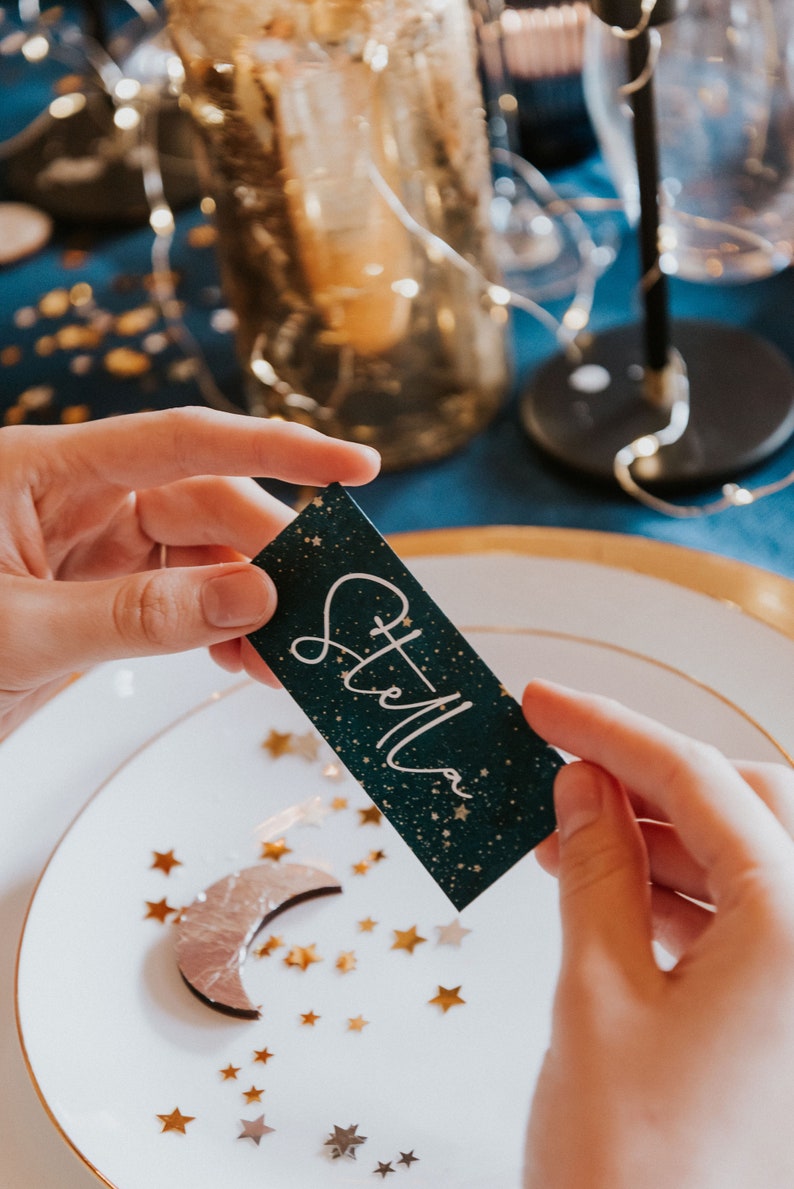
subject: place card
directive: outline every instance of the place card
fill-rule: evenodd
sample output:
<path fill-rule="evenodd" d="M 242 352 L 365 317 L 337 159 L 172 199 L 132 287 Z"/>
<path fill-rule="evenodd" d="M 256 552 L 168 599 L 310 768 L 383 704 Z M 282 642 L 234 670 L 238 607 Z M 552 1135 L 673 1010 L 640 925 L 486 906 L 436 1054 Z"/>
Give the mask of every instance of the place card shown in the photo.
<path fill-rule="evenodd" d="M 270 573 L 279 594 L 274 618 L 248 638 L 379 809 L 387 816 L 457 909 L 462 909 L 554 829 L 552 784 L 564 760 L 528 727 L 520 707 L 457 629 L 442 612 L 342 487 L 335 483 L 321 492 L 252 562 Z"/>

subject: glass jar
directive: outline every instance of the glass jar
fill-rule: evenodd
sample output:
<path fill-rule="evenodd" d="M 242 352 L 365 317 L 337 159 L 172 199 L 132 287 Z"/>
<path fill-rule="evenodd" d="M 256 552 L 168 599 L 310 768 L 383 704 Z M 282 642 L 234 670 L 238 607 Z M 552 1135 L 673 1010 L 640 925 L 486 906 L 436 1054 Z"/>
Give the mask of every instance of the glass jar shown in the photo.
<path fill-rule="evenodd" d="M 658 26 L 658 57 L 652 62 L 659 144 L 661 221 L 660 232 L 661 264 L 665 271 L 694 281 L 739 282 L 769 276 L 790 264 L 794 250 L 794 11 L 790 0 L 677 0 L 678 15 Z M 626 42 L 601 20 L 592 19 L 587 26 L 584 74 L 585 94 L 599 141 L 630 219 L 638 217 L 638 193 L 629 104 L 621 88 L 627 83 Z"/>
<path fill-rule="evenodd" d="M 486 424 L 501 404 L 509 379 L 505 293 L 498 287 L 490 221 L 491 181 L 489 151 L 476 68 L 472 18 L 466 0 L 169 0 L 170 33 L 186 72 L 185 94 L 200 133 L 208 191 L 214 201 L 220 263 L 226 296 L 238 319 L 237 345 L 246 373 L 247 408 L 252 414 L 283 416 L 381 449 L 386 467 L 398 468 L 441 456 L 461 445 Z"/>

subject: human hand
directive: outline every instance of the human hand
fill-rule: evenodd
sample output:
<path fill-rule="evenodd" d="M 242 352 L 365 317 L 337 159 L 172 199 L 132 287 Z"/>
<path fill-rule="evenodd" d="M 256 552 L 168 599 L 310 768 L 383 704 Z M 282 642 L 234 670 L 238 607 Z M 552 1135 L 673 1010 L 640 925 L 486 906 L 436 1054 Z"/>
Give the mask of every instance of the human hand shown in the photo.
<path fill-rule="evenodd" d="M 716 751 L 608 701 L 533 682 L 524 694 L 524 712 L 532 727 L 551 744 L 582 758 L 559 772 L 554 789 L 559 831 L 536 850 L 542 865 L 559 876 L 564 953 L 554 1007 L 551 1041 L 536 1088 L 527 1136 L 524 1189 L 789 1189 L 794 1183 L 794 1133 L 791 1126 L 794 1069 L 794 772 L 774 764 L 733 765 Z M 679 959 L 671 970 L 659 969 L 652 947 L 654 931 Z"/>
<path fill-rule="evenodd" d="M 196 408 L 132 415 L 74 426 L 8 427 L 0 430 L 0 739 L 76 671 L 102 660 L 176 652 L 206 645 L 221 666 L 266 680 L 273 678 L 244 636 L 267 621 L 275 609 L 276 593 L 270 578 L 247 562 L 290 521 L 293 513 L 247 476 L 268 476 L 303 485 L 362 484 L 377 475 L 380 460 L 374 450 L 332 439 L 296 424 L 263 421 Z M 166 546 L 167 568 L 161 568 L 161 546 Z"/>

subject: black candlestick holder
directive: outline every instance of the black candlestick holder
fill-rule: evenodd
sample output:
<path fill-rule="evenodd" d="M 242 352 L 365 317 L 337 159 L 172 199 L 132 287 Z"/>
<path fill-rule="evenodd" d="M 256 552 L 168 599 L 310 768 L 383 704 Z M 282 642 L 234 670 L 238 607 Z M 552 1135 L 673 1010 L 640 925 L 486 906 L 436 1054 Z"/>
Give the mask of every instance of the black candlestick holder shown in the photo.
<path fill-rule="evenodd" d="M 649 16 L 639 0 L 589 0 L 596 17 L 625 31 L 639 193 L 639 247 L 642 273 L 643 321 L 596 334 L 584 345 L 553 357 L 532 377 L 521 398 L 523 426 L 535 443 L 555 460 L 597 479 L 614 479 L 617 455 L 632 444 L 632 477 L 643 485 L 671 489 L 697 488 L 728 479 L 771 456 L 794 432 L 794 372 L 781 352 L 754 334 L 707 320 L 671 320 L 667 278 L 659 263 L 659 167 L 651 45 L 653 26 L 676 18 L 687 0 L 658 0 Z"/>

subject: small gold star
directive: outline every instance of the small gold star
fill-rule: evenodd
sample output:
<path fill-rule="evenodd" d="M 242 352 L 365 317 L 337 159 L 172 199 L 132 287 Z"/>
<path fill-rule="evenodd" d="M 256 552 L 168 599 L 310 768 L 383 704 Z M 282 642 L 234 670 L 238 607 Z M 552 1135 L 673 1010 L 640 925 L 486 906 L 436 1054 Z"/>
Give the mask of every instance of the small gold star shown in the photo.
<path fill-rule="evenodd" d="M 369 869 L 370 865 L 367 860 L 362 860 L 356 864 L 352 865 L 352 871 L 358 875 L 365 875 Z"/>
<path fill-rule="evenodd" d="M 362 1032 L 364 1027 L 368 1025 L 369 1021 L 366 1020 L 360 1015 L 353 1018 L 348 1018 L 348 1030 L 358 1032 Z"/>
<path fill-rule="evenodd" d="M 158 902 L 154 902 L 146 901 L 147 910 L 144 919 L 155 919 L 164 924 L 170 914 L 177 912 L 178 910 L 168 905 L 164 898 Z"/>
<path fill-rule="evenodd" d="M 322 540 L 318 535 L 311 539 L 311 544 L 316 547 L 320 546 L 322 544 Z"/>
<path fill-rule="evenodd" d="M 418 935 L 416 927 L 412 926 L 409 930 L 403 931 L 397 930 L 393 930 L 395 940 L 391 948 L 395 950 L 403 949 L 412 954 L 414 949 L 417 945 L 426 941 L 426 939 Z"/>
<path fill-rule="evenodd" d="M 437 945 L 447 945 L 459 947 L 463 938 L 472 931 L 462 926 L 459 917 L 446 926 L 437 926 L 438 938 Z"/>
<path fill-rule="evenodd" d="M 151 865 L 151 869 L 158 869 L 163 871 L 165 875 L 169 875 L 174 866 L 182 865 L 181 861 L 175 858 L 173 848 L 167 852 L 159 852 L 153 851 L 153 861 Z"/>
<path fill-rule="evenodd" d="M 263 1113 L 257 1119 L 251 1120 L 240 1119 L 243 1130 L 238 1137 L 238 1139 L 250 1138 L 258 1147 L 262 1137 L 267 1134 L 273 1132 L 275 1129 L 265 1124 L 265 1117 Z"/>
<path fill-rule="evenodd" d="M 387 857 L 386 854 L 383 850 L 374 850 L 370 852 L 369 859 L 371 862 L 376 863 L 383 861 Z"/>
<path fill-rule="evenodd" d="M 356 967 L 356 957 L 354 951 L 346 951 L 340 953 L 335 963 L 336 969 L 343 973 L 352 972 Z"/>
<path fill-rule="evenodd" d="M 261 1049 L 263 1050 L 254 1050 L 253 1056 L 254 1062 L 259 1062 L 266 1064 L 275 1054 L 271 1052 L 266 1048 Z"/>
<path fill-rule="evenodd" d="M 455 809 L 453 817 L 457 820 L 465 821 L 471 811 L 464 805 L 460 805 Z"/>
<path fill-rule="evenodd" d="M 254 951 L 256 957 L 262 958 L 270 955 L 275 950 L 283 946 L 284 944 L 282 936 L 278 935 L 271 935 L 267 940 L 257 947 Z"/>
<path fill-rule="evenodd" d="M 264 1091 L 263 1089 L 257 1088 L 252 1084 L 249 1090 L 242 1092 L 248 1104 L 255 1102 L 261 1102 L 261 1096 Z"/>
<path fill-rule="evenodd" d="M 348 806 L 348 800 L 344 797 L 339 796 L 332 799 L 331 806 L 332 810 L 339 811 L 346 809 Z"/>
<path fill-rule="evenodd" d="M 368 916 L 358 922 L 358 927 L 361 932 L 372 932 L 378 923 Z"/>
<path fill-rule="evenodd" d="M 266 740 L 263 742 L 262 747 L 269 752 L 274 759 L 279 757 L 292 751 L 292 734 L 288 732 L 284 733 L 271 729 Z"/>
<path fill-rule="evenodd" d="M 175 1108 L 170 1114 L 157 1114 L 157 1118 L 163 1123 L 161 1134 L 171 1131 L 186 1134 L 186 1126 L 196 1117 L 184 1115 L 180 1112 L 179 1108 Z"/>
<path fill-rule="evenodd" d="M 400 1159 L 396 1162 L 399 1164 L 404 1164 L 409 1168 L 412 1162 L 416 1162 L 420 1159 L 415 1156 L 412 1149 L 410 1152 L 406 1153 L 400 1152 Z"/>
<path fill-rule="evenodd" d="M 292 849 L 288 847 L 285 838 L 281 838 L 274 841 L 269 841 L 262 843 L 262 849 L 260 858 L 277 862 L 286 854 L 292 853 Z"/>
<path fill-rule="evenodd" d="M 236 1067 L 231 1064 L 219 1071 L 221 1074 L 224 1080 L 235 1080 L 241 1067 Z"/>
<path fill-rule="evenodd" d="M 364 824 L 380 825 L 382 817 L 382 813 L 374 804 L 364 809 L 358 809 L 360 820 L 359 824 L 363 826 Z"/>
<path fill-rule="evenodd" d="M 302 1026 L 309 1026 L 313 1027 L 320 1016 L 312 1011 L 305 1013 L 301 1013 L 301 1022 Z"/>
<path fill-rule="evenodd" d="M 292 966 L 296 966 L 305 971 L 311 964 L 319 962 L 323 960 L 320 956 L 316 954 L 315 945 L 314 943 L 306 947 L 294 946 L 283 960 L 285 965 Z"/>
<path fill-rule="evenodd" d="M 378 1166 L 373 1171 L 374 1174 L 379 1173 L 383 1180 L 390 1173 L 394 1173 L 395 1170 L 390 1162 L 378 1162 Z"/>
<path fill-rule="evenodd" d="M 449 989 L 439 985 L 437 995 L 427 1002 L 440 1006 L 444 1014 L 453 1006 L 464 1004 L 466 1001 L 461 998 L 459 994 L 461 986 Z"/>

